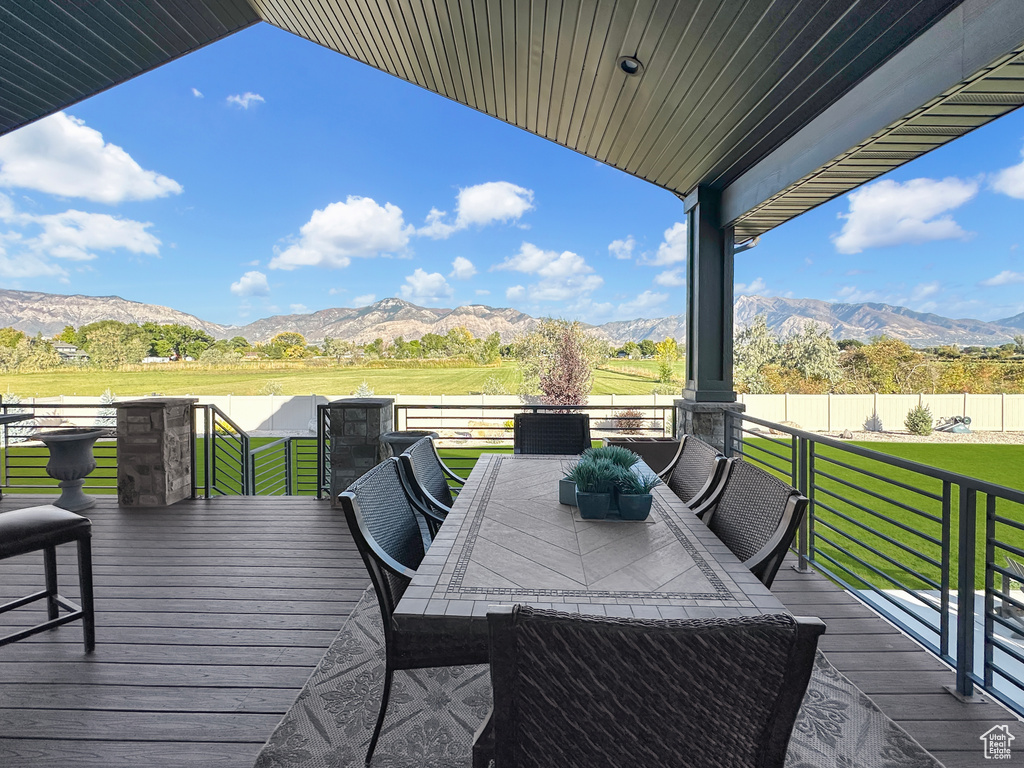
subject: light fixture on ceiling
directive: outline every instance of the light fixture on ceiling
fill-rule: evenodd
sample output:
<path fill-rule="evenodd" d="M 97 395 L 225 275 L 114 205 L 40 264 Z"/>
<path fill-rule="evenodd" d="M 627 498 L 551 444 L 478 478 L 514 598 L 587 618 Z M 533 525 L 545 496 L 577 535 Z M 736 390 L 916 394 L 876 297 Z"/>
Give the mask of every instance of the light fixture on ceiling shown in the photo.
<path fill-rule="evenodd" d="M 623 56 L 618 59 L 618 67 L 626 74 L 630 76 L 638 76 L 642 74 L 644 68 L 642 63 L 637 58 L 630 56 Z"/>

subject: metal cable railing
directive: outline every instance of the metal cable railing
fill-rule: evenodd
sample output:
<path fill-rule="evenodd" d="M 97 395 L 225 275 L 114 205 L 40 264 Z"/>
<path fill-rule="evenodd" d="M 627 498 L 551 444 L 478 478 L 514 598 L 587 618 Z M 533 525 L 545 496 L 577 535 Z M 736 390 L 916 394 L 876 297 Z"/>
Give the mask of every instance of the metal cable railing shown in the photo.
<path fill-rule="evenodd" d="M 957 691 L 969 696 L 977 684 L 1018 712 L 1024 713 L 1024 503 L 1024 492 L 741 414 L 727 414 L 725 453 L 758 463 L 793 483 L 811 502 L 797 542 L 800 568 L 810 563 L 902 628 L 955 669 Z"/>
<path fill-rule="evenodd" d="M 110 493 L 117 490 L 117 477 L 116 410 L 111 403 L 0 403 L 0 414 L 24 414 L 31 418 L 0 427 L 0 487 L 7 491 L 26 491 L 57 488 L 58 481 L 50 478 L 46 472 L 49 455 L 48 448 L 33 437 L 40 432 L 71 428 L 108 429 L 109 435 L 94 443 L 93 453 L 98 467 L 86 477 L 83 489 L 87 492 Z"/>

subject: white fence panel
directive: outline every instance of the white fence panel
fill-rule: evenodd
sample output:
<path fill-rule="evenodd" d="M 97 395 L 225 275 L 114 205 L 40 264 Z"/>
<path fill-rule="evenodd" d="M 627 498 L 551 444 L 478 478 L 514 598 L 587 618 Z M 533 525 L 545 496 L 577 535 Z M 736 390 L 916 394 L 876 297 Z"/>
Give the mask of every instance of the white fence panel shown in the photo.
<path fill-rule="evenodd" d="M 1024 395 L 1018 394 L 1004 395 L 1004 429 L 1008 431 L 1024 431 Z"/>
<path fill-rule="evenodd" d="M 746 405 L 746 413 L 754 417 L 775 422 L 786 421 L 786 404 L 784 395 L 764 394 L 742 394 L 739 400 Z"/>
<path fill-rule="evenodd" d="M 799 428 L 810 431 L 826 431 L 830 430 L 829 419 L 829 395 L 783 395 L 786 399 L 786 407 L 787 421 L 797 424 Z"/>
<path fill-rule="evenodd" d="M 965 396 L 965 415 L 971 418 L 970 430 L 975 431 L 999 431 L 1003 429 L 1002 404 L 1002 395 L 981 394 L 981 395 L 973 394 Z"/>
<path fill-rule="evenodd" d="M 957 416 L 964 416 L 964 394 L 926 394 L 921 396 L 922 404 L 929 408 L 936 423 Z"/>

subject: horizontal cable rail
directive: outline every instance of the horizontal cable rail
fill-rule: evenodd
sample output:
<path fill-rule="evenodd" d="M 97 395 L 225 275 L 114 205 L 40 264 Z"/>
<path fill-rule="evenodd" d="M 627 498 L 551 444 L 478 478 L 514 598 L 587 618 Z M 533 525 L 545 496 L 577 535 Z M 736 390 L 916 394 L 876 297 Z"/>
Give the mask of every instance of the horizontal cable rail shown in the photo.
<path fill-rule="evenodd" d="M 970 696 L 976 684 L 1021 714 L 1024 709 L 1024 492 L 739 413 L 726 413 L 726 453 L 761 465 L 789 482 L 810 499 L 809 511 L 798 537 L 799 569 L 810 563 L 892 621 L 955 669 L 957 692 Z"/>
<path fill-rule="evenodd" d="M 401 403 L 395 405 L 395 430 L 421 430 L 438 432 L 439 447 L 513 445 L 513 421 L 516 413 L 532 413 L 548 411 L 561 412 L 568 410 L 589 414 L 592 439 L 615 436 L 673 437 L 675 431 L 674 408 L 670 405 L 659 406 L 651 405 L 638 406 L 600 405 L 566 406 L 539 404 L 505 405 L 466 405 Z"/>
<path fill-rule="evenodd" d="M 93 451 L 97 467 L 85 479 L 83 490 L 87 492 L 111 493 L 117 490 L 117 476 L 116 409 L 112 403 L 98 401 L 94 403 L 6 403 L 0 404 L 0 414 L 22 414 L 30 418 L 0 427 L 0 488 L 7 492 L 58 489 L 58 481 L 49 477 L 46 471 L 49 455 L 48 448 L 34 437 L 40 433 L 71 428 L 103 429 L 109 433 L 94 444 Z"/>

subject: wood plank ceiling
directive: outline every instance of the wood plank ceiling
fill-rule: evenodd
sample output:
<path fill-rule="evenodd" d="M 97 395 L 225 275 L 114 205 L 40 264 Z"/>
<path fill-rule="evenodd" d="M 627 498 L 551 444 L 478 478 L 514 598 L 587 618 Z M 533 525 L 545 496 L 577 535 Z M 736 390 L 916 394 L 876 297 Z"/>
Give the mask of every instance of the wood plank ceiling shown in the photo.
<path fill-rule="evenodd" d="M 957 0 L 476 0 L 6 0 L 0 6 L 0 133 L 6 132 L 261 20 L 685 196 L 699 183 L 722 189 L 772 151 L 956 5 Z M 918 113 L 888 128 L 739 218 L 736 231 L 743 237 L 759 234 L 1017 106 L 1024 91 L 1016 72 L 1024 65 L 1002 61 L 997 84 L 963 84 Z M 633 56 L 644 65 L 640 75 L 629 76 L 617 66 L 621 56 Z"/>

